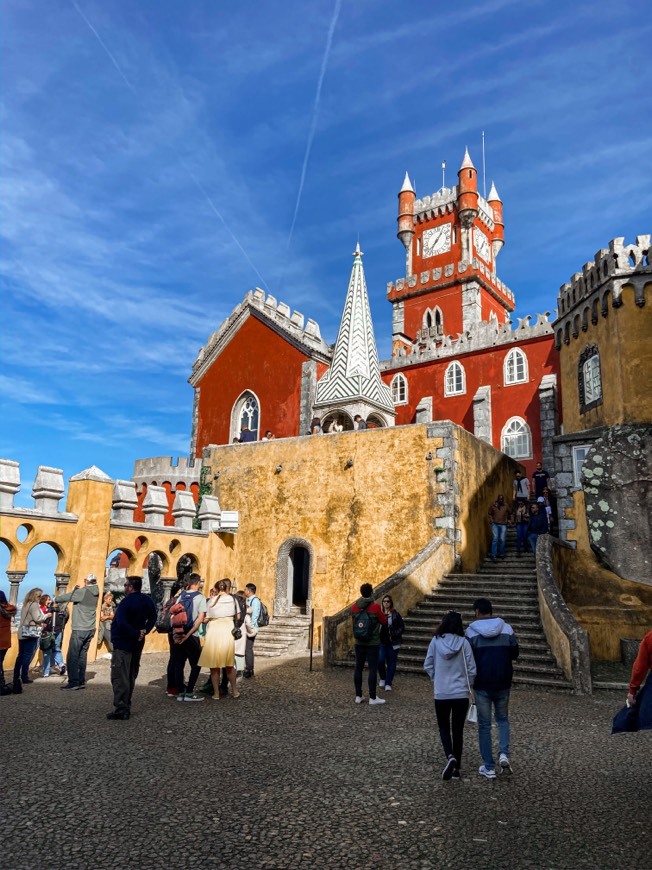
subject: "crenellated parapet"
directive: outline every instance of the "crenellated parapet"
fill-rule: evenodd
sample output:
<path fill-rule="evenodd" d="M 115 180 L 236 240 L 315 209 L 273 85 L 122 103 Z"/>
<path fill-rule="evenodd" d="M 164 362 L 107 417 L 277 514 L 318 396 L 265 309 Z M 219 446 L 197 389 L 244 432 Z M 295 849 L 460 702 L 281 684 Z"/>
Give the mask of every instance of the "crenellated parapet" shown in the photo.
<path fill-rule="evenodd" d="M 243 301 L 233 309 L 231 314 L 210 337 L 205 346 L 200 349 L 193 365 L 192 374 L 189 381 L 194 386 L 213 361 L 217 357 L 232 334 L 246 318 L 252 314 L 262 318 L 269 325 L 311 356 L 326 362 L 330 362 L 330 349 L 322 337 L 318 323 L 312 319 L 306 319 L 300 311 L 292 310 L 285 302 L 278 302 L 276 298 L 259 288 L 247 293 Z"/>
<path fill-rule="evenodd" d="M 609 308 L 618 309 L 622 304 L 622 292 L 625 286 L 633 287 L 635 304 L 642 308 L 645 304 L 645 296 L 652 280 L 652 256 L 650 248 L 651 234 L 637 236 L 635 244 L 625 245 L 622 237 L 611 240 L 608 249 L 602 249 L 596 253 L 593 262 L 587 262 L 580 272 L 575 273 L 568 282 L 560 287 L 558 299 L 558 317 L 555 323 L 555 342 L 557 349 L 588 329 L 589 323 L 597 324 L 599 317 L 607 317 Z"/>
<path fill-rule="evenodd" d="M 504 345 L 515 345 L 532 339 L 551 334 L 553 329 L 549 320 L 550 312 L 537 314 L 535 323 L 531 323 L 531 317 L 518 318 L 518 324 L 514 329 L 511 323 L 500 324 L 495 321 L 482 321 L 476 324 L 473 329 L 463 333 L 458 333 L 457 337 L 440 335 L 435 327 L 418 331 L 416 339 L 409 352 L 407 348 L 400 350 L 398 356 L 386 361 L 381 362 L 381 370 L 385 371 L 442 358 L 455 357 L 467 353 Z"/>
<path fill-rule="evenodd" d="M 193 483 L 199 484 L 201 471 L 201 460 L 183 456 L 177 458 L 176 463 L 170 455 L 161 457 L 153 457 L 135 460 L 132 479 L 139 492 L 145 483 L 148 487 L 169 483 L 172 491 L 175 491 L 181 482 L 188 490 Z"/>
<path fill-rule="evenodd" d="M 19 507 L 15 505 L 14 500 L 21 488 L 20 465 L 17 461 L 6 459 L 0 459 L 0 512 L 8 514 L 17 513 L 23 516 L 46 516 L 53 519 L 61 518 L 67 521 L 77 519 L 74 514 L 64 512 L 59 510 L 59 502 L 63 499 L 65 492 L 63 476 L 64 470 L 42 465 L 38 467 L 32 490 L 32 495 L 34 502 L 34 508 Z"/>
<path fill-rule="evenodd" d="M 424 292 L 428 292 L 451 283 L 457 278 L 476 278 L 481 275 L 484 280 L 487 289 L 501 304 L 507 302 L 510 310 L 514 308 L 514 293 L 498 277 L 495 271 L 490 270 L 480 259 L 474 257 L 470 263 L 462 259 L 456 264 L 451 264 L 407 276 L 387 284 L 387 297 L 391 302 L 397 297 L 401 297 L 407 289 L 417 291 L 422 288 Z"/>

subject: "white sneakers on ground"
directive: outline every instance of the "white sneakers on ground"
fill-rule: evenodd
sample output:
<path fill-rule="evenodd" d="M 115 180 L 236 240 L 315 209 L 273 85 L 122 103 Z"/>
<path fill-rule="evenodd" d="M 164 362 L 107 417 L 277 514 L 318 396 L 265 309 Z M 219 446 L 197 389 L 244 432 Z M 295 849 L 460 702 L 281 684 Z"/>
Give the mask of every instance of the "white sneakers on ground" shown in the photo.
<path fill-rule="evenodd" d="M 390 685 L 385 685 L 384 687 L 386 692 L 388 691 L 392 691 L 392 686 Z"/>
<path fill-rule="evenodd" d="M 513 773 L 510 761 L 508 757 L 505 753 L 500 753 L 499 758 L 499 764 L 501 768 L 501 772 L 507 774 L 511 774 Z"/>
<path fill-rule="evenodd" d="M 487 768 L 484 764 L 479 767 L 479 775 L 480 775 L 488 779 L 496 779 L 496 773 L 494 769 Z"/>
<path fill-rule="evenodd" d="M 386 703 L 387 702 L 383 699 L 377 697 L 375 698 L 370 698 L 369 701 L 369 705 L 381 705 Z"/>
<path fill-rule="evenodd" d="M 386 683 L 386 681 L 382 679 L 380 679 L 378 684 L 381 688 L 385 687 Z"/>
<path fill-rule="evenodd" d="M 355 703 L 357 704 L 361 704 L 363 700 L 363 697 L 361 696 L 356 696 L 355 699 Z"/>

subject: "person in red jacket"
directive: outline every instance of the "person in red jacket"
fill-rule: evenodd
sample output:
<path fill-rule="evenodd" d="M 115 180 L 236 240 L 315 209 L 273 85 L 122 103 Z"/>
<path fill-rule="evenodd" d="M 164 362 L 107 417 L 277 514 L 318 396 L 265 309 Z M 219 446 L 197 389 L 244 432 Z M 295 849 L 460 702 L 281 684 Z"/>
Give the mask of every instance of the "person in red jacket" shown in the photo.
<path fill-rule="evenodd" d="M 0 590 L 0 695 L 7 695 L 12 693 L 11 687 L 5 682 L 4 671 L 4 661 L 6 653 L 10 649 L 12 644 L 11 631 L 11 623 L 17 612 L 17 608 L 12 604 L 8 603 L 5 593 Z"/>
<path fill-rule="evenodd" d="M 630 706 L 636 705 L 636 696 L 643 682 L 652 668 L 652 629 L 643 638 L 640 645 L 637 657 L 633 665 L 629 688 L 629 693 L 627 697 L 627 701 Z"/>
<path fill-rule="evenodd" d="M 362 703 L 362 677 L 365 661 L 369 664 L 368 684 L 370 705 L 378 705 L 386 703 L 384 699 L 377 698 L 376 693 L 378 665 L 380 645 L 380 634 L 381 626 L 387 624 L 387 617 L 378 603 L 373 601 L 373 586 L 369 583 L 364 583 L 360 588 L 361 597 L 352 605 L 353 632 L 355 643 L 355 659 L 354 682 L 356 695 L 354 703 Z"/>

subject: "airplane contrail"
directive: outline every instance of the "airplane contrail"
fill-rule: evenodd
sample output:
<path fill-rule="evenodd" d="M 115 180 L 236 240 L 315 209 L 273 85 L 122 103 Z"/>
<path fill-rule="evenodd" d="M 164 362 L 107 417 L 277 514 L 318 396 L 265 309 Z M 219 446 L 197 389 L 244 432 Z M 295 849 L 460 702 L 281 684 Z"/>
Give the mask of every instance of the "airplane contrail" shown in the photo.
<path fill-rule="evenodd" d="M 287 247 L 289 250 L 298 215 L 312 146 L 316 131 L 323 83 L 330 55 L 335 30 L 340 13 L 342 0 L 336 0 L 333 14 L 329 28 L 326 44 L 317 85 L 310 126 L 302 168 L 294 212 L 287 243 Z"/>
<path fill-rule="evenodd" d="M 174 152 L 190 178 L 206 200 L 211 209 L 221 222 L 245 258 L 247 262 L 269 292 L 268 285 L 233 231 L 202 185 L 187 165 L 173 144 L 168 143 Z M 137 98 L 138 95 L 126 76 L 115 58 L 103 41 L 96 30 L 75 1 L 71 0 L 73 6 L 91 31 L 132 94 Z"/>

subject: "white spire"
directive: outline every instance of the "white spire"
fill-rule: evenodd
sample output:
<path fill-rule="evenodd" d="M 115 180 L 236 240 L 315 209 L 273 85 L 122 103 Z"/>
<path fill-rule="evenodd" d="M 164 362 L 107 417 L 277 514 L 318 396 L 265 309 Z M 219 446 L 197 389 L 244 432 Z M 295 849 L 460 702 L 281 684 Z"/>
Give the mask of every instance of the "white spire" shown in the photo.
<path fill-rule="evenodd" d="M 464 158 L 462 163 L 460 169 L 475 169 L 474 165 L 470 157 L 468 147 L 465 150 Z"/>
<path fill-rule="evenodd" d="M 402 187 L 399 193 L 406 192 L 415 192 L 409 178 L 408 172 L 406 170 L 405 176 Z"/>
<path fill-rule="evenodd" d="M 497 201 L 502 202 L 496 188 L 495 184 L 492 179 L 492 184 L 487 200 L 489 202 L 493 201 Z"/>

